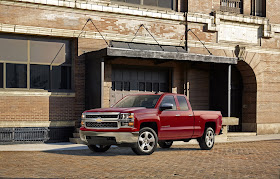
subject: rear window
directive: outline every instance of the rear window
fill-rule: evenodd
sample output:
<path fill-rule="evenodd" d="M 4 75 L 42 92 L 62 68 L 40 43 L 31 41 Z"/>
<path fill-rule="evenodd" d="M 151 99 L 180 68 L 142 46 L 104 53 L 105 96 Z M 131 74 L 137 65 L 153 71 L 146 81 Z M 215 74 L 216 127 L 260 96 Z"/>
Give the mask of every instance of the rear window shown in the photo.
<path fill-rule="evenodd" d="M 179 102 L 180 110 L 184 110 L 185 111 L 189 110 L 186 98 L 183 96 L 177 96 L 178 102 Z"/>

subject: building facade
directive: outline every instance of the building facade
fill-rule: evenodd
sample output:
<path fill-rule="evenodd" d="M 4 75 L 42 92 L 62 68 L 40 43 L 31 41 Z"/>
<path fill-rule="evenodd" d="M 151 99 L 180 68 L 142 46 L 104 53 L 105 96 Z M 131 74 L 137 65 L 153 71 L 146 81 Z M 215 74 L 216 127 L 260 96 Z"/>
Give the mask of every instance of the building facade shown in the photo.
<path fill-rule="evenodd" d="M 88 1 L 60 0 L 0 0 L 0 142 L 37 141 L 31 137 L 34 132 L 40 140 L 57 141 L 68 140 L 84 109 L 95 107 L 108 107 L 125 95 L 130 93 L 160 91 L 186 94 L 196 110 L 221 110 L 224 117 L 237 117 L 240 124 L 232 128 L 233 131 L 251 131 L 260 134 L 280 133 L 280 99 L 279 95 L 280 79 L 279 65 L 280 55 L 280 3 L 276 0 L 158 0 L 92 0 Z M 168 51 L 174 47 L 184 47 L 190 55 L 176 60 L 165 56 L 132 56 L 127 55 L 135 44 L 141 44 L 138 51 Z M 98 56 L 97 52 L 107 49 L 114 48 L 114 44 L 122 49 L 129 49 L 113 55 Z M 227 62 L 226 59 L 239 59 L 235 62 Z M 231 77 L 229 86 L 228 73 Z M 228 100 L 229 91 L 231 96 Z"/>

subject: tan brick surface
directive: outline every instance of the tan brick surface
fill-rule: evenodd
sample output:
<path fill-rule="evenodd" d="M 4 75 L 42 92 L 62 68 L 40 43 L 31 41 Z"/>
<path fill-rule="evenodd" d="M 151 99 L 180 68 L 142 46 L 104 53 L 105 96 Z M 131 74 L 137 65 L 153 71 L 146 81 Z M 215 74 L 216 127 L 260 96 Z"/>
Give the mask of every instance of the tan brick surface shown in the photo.
<path fill-rule="evenodd" d="M 271 141 L 249 142 L 216 144 L 212 150 L 208 151 L 200 150 L 198 145 L 194 145 L 174 146 L 170 149 L 159 149 L 150 156 L 137 156 L 128 148 L 112 148 L 104 154 L 94 153 L 89 150 L 65 151 L 33 152 L 0 152 L 0 177 L 8 178 L 227 178 L 260 178 L 279 179 L 280 175 L 280 139 Z"/>
<path fill-rule="evenodd" d="M 0 120 L 3 121 L 28 121 L 37 120 L 41 121 L 49 120 L 49 97 L 23 96 L 0 96 Z"/>

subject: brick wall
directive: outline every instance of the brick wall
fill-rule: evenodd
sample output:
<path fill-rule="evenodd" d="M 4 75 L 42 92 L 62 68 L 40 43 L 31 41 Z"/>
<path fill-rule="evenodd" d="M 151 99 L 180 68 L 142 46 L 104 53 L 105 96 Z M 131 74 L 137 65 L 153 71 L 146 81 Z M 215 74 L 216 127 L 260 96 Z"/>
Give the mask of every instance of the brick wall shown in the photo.
<path fill-rule="evenodd" d="M 43 8 L 35 8 L 23 7 L 0 5 L 0 12 L 5 12 L 0 15 L 0 22 L 6 24 L 15 24 L 20 25 L 41 27 L 52 28 L 67 29 L 72 30 L 81 30 L 88 18 L 91 18 L 94 23 L 98 29 L 102 33 L 109 33 L 117 35 L 124 35 L 124 41 L 126 37 L 128 35 L 132 36 L 127 38 L 132 41 L 133 36 L 137 30 L 140 24 L 144 24 L 152 33 L 155 36 L 159 38 L 174 39 L 180 40 L 180 38 L 184 33 L 184 26 L 179 24 L 180 21 L 164 20 L 133 16 L 118 15 L 110 13 L 101 13 L 86 11 L 78 12 L 80 11 L 72 11 L 70 12 L 64 9 L 58 9 L 54 8 L 52 9 L 47 6 Z M 93 25 L 89 22 L 84 30 L 94 32 L 99 36 L 99 35 Z M 151 40 L 151 38 L 147 32 L 142 28 L 141 28 L 138 35 L 142 35 L 148 39 L 146 40 Z M 142 39 L 136 38 L 135 41 Z M 81 34 L 82 36 L 85 34 Z"/>
<path fill-rule="evenodd" d="M 48 96 L 44 97 L 36 96 L 0 96 L 0 121 L 48 121 L 49 119 L 49 98 Z"/>
<path fill-rule="evenodd" d="M 73 120 L 81 119 L 80 118 L 81 114 L 85 109 L 85 56 L 83 55 L 78 56 L 79 51 L 83 51 L 83 48 L 78 48 L 79 43 L 78 40 L 75 40 L 74 43 L 74 67 L 74 86 L 75 96 L 74 103 L 75 105 L 73 110 L 75 115 Z"/>
<path fill-rule="evenodd" d="M 190 0 L 188 1 L 189 5 L 188 6 L 189 12 L 199 13 L 203 13 L 207 14 L 211 13 L 212 9 L 213 7 L 214 9 L 214 4 L 212 4 L 212 1 L 198 0 Z M 217 9 L 217 0 L 215 0 L 215 6 Z"/>
<path fill-rule="evenodd" d="M 75 98 L 73 97 L 55 97 L 51 96 L 49 99 L 49 120 L 51 121 L 70 120 L 75 120 L 79 119 L 77 117 L 79 116 L 75 116 L 74 103 L 75 105 Z"/>

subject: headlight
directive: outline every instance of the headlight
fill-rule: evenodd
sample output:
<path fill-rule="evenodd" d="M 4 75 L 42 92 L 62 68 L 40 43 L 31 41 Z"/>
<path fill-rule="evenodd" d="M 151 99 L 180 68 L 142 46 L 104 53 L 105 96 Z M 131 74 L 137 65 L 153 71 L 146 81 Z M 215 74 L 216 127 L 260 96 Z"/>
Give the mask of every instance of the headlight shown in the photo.
<path fill-rule="evenodd" d="M 86 118 L 86 114 L 84 113 L 82 113 L 81 118 L 82 120 Z"/>
<path fill-rule="evenodd" d="M 134 113 L 121 113 L 119 117 L 120 123 L 121 121 L 121 126 L 126 126 L 133 127 L 134 125 Z"/>
<path fill-rule="evenodd" d="M 85 127 L 85 124 L 83 120 L 86 118 L 86 114 L 84 113 L 82 113 L 81 118 L 81 127 Z"/>

